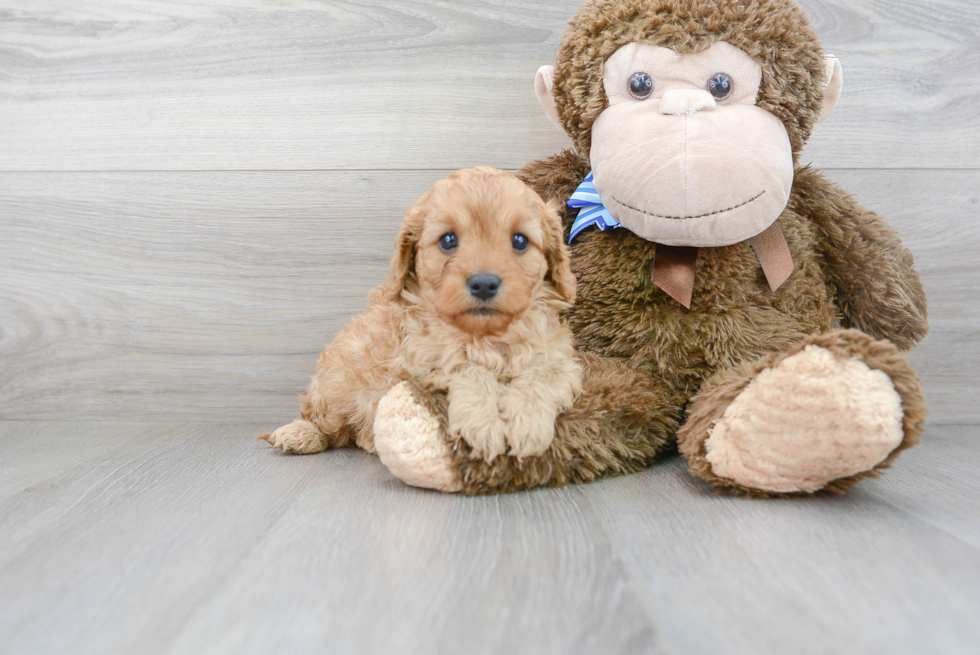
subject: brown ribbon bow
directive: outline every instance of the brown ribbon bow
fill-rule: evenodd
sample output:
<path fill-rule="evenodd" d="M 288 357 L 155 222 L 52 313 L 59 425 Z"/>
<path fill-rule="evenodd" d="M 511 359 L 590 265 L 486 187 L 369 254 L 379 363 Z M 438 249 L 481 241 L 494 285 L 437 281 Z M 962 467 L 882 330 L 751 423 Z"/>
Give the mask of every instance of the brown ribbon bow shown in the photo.
<path fill-rule="evenodd" d="M 682 247 L 657 244 L 654 266 L 651 278 L 652 283 L 690 310 L 694 287 L 698 247 Z M 795 266 L 786 239 L 778 225 L 774 223 L 764 231 L 749 240 L 755 252 L 772 291 L 776 291 L 791 275 Z"/>

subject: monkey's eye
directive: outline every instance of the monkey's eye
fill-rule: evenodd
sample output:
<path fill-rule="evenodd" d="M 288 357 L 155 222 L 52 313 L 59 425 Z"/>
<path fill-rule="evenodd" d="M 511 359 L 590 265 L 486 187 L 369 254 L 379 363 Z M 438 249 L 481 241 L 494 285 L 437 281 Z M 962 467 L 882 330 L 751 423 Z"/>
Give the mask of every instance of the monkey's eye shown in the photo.
<path fill-rule="evenodd" d="M 512 244 L 515 251 L 521 253 L 527 250 L 529 246 L 529 242 L 528 238 L 524 235 L 520 233 L 515 233 L 512 238 Z"/>
<path fill-rule="evenodd" d="M 628 83 L 628 88 L 629 92 L 634 98 L 642 100 L 650 96 L 654 90 L 654 82 L 652 77 L 648 74 L 644 72 L 637 72 L 630 77 Z"/>
<path fill-rule="evenodd" d="M 712 77 L 707 84 L 707 89 L 716 100 L 724 100 L 730 96 L 734 87 L 734 82 L 730 76 L 724 73 L 719 73 Z"/>
<path fill-rule="evenodd" d="M 458 245 L 458 240 L 457 235 L 453 232 L 448 232 L 441 237 L 439 241 L 439 246 L 442 251 L 447 253 L 456 249 Z"/>

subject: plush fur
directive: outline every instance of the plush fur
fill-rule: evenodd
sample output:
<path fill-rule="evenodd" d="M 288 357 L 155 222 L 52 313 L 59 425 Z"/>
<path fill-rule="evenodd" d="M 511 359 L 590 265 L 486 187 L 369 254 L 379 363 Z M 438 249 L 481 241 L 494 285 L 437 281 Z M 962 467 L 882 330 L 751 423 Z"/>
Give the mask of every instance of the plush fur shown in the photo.
<path fill-rule="evenodd" d="M 499 457 L 489 462 L 475 453 L 464 441 L 450 438 L 447 443 L 447 394 L 410 380 L 410 388 L 417 405 L 442 422 L 442 456 L 456 475 L 449 489 L 437 485 L 425 484 L 398 474 L 392 465 L 398 466 L 393 456 L 384 462 L 404 481 L 426 487 L 475 494 L 495 494 L 542 486 L 559 486 L 571 483 L 583 483 L 642 470 L 667 454 L 677 452 L 672 437 L 680 423 L 680 401 L 662 387 L 652 384 L 650 378 L 634 373 L 626 363 L 607 360 L 583 351 L 579 356 L 583 367 L 584 390 L 572 407 L 559 416 L 555 428 L 555 439 L 550 448 L 539 456 L 529 458 Z M 431 466 L 431 460 L 422 465 L 418 458 L 407 458 L 417 470 L 423 466 Z"/>
<path fill-rule="evenodd" d="M 625 230 L 586 230 L 571 247 L 572 269 L 578 281 L 578 302 L 565 312 L 584 365 L 584 392 L 574 406 L 558 417 L 554 444 L 541 456 L 520 461 L 505 456 L 488 462 L 463 444 L 446 451 L 466 493 L 489 493 L 583 481 L 636 471 L 678 446 L 694 473 L 722 492 L 758 497 L 842 492 L 859 479 L 877 474 L 919 439 L 926 413 L 921 385 L 900 351 L 912 347 L 928 332 L 925 297 L 911 258 L 891 227 L 813 169 L 797 168 L 791 200 L 777 222 L 786 238 L 797 268 L 777 292 L 771 291 L 749 243 L 700 250 L 692 306 L 686 309 L 650 282 L 657 246 Z M 819 44 L 799 6 L 788 0 L 590 0 L 572 20 L 556 56 L 554 93 L 560 120 L 578 148 L 526 166 L 517 174 L 546 200 L 564 203 L 589 171 L 591 125 L 607 104 L 602 85 L 603 61 L 620 47 L 635 40 L 693 53 L 724 39 L 748 53 L 764 68 L 758 103 L 784 122 L 796 157 L 819 118 L 826 76 Z M 816 488 L 784 493 L 744 486 L 715 474 L 705 456 L 705 442 L 728 405 L 760 375 L 808 345 L 823 348 L 834 357 L 848 358 L 888 375 L 903 409 L 901 443 L 867 471 L 837 475 Z M 415 390 L 415 399 L 436 415 L 445 412 L 443 396 Z M 576 213 L 565 206 L 563 217 L 566 236 Z"/>
<path fill-rule="evenodd" d="M 921 384 L 908 365 L 906 357 L 890 342 L 874 340 L 856 330 L 839 330 L 811 337 L 786 353 L 773 354 L 761 360 L 747 363 L 715 375 L 702 389 L 693 401 L 679 438 L 682 452 L 696 476 L 707 480 L 720 489 L 733 494 L 754 497 L 766 497 L 769 493 L 759 489 L 746 487 L 716 475 L 706 457 L 706 443 L 714 426 L 729 406 L 760 373 L 777 366 L 786 359 L 815 346 L 825 349 L 837 357 L 861 362 L 870 368 L 887 374 L 901 399 L 902 419 L 902 440 L 886 458 L 872 469 L 829 481 L 823 487 L 824 493 L 841 494 L 860 480 L 869 477 L 877 477 L 881 471 L 889 467 L 902 451 L 919 443 L 926 414 L 924 396 Z M 785 495 L 804 496 L 807 492 L 793 492 Z"/>
<path fill-rule="evenodd" d="M 685 308 L 650 281 L 658 246 L 624 229 L 586 230 L 573 242 L 569 269 L 578 280 L 577 303 L 560 305 L 574 336 L 583 375 L 582 395 L 554 420 L 554 439 L 538 454 L 504 454 L 491 440 L 470 438 L 454 427 L 454 387 L 444 378 L 412 375 L 381 403 L 379 446 L 391 471 L 411 484 L 478 495 L 585 481 L 636 471 L 679 449 L 693 473 L 721 492 L 754 497 L 840 493 L 862 478 L 876 475 L 920 438 L 926 414 L 922 387 L 901 351 L 913 346 L 928 332 L 925 297 L 910 255 L 889 226 L 811 168 L 797 167 L 788 205 L 777 220 L 796 268 L 782 286 L 773 292 L 749 242 L 699 249 L 691 308 Z M 802 10 L 791 0 L 588 0 L 572 21 L 557 53 L 553 88 L 558 117 L 578 148 L 526 166 L 517 174 L 548 203 L 560 205 L 566 240 L 576 213 L 564 204 L 592 167 L 589 160 L 593 123 L 608 103 L 603 86 L 603 64 L 609 56 L 632 41 L 668 47 L 681 54 L 699 52 L 722 40 L 740 48 L 763 68 L 757 104 L 783 122 L 796 158 L 822 114 L 828 67 Z M 409 280 L 388 284 L 412 304 L 418 296 Z M 494 405 L 473 394 L 472 411 L 479 416 Z M 551 267 L 551 285 L 560 289 L 565 275 L 563 266 Z M 521 345 L 545 346 L 545 340 L 521 332 Z M 303 413 L 318 418 L 319 404 L 309 401 Z M 443 341 L 427 357 L 448 347 Z M 366 360 L 354 367 L 363 376 Z M 416 266 L 420 281 L 427 267 Z"/>
<path fill-rule="evenodd" d="M 669 48 L 681 54 L 700 52 L 716 42 L 724 41 L 744 51 L 762 66 L 764 72 L 757 104 L 780 119 L 786 127 L 795 153 L 799 153 L 818 121 L 822 104 L 826 75 L 820 44 L 803 11 L 794 3 L 783 0 L 593 0 L 585 4 L 570 22 L 557 51 L 554 94 L 560 120 L 580 152 L 589 153 L 592 123 L 608 105 L 602 83 L 604 62 L 619 48 L 631 42 L 645 43 Z"/>
<path fill-rule="evenodd" d="M 401 381 L 410 380 L 447 396 L 448 433 L 463 441 L 471 453 L 490 460 L 506 453 L 518 460 L 544 452 L 553 440 L 556 414 L 571 405 L 581 390 L 581 367 L 574 355 L 572 334 L 558 314 L 574 300 L 575 286 L 557 212 L 510 173 L 483 167 L 456 172 L 437 184 L 406 214 L 385 285 L 374 291 L 365 312 L 353 320 L 323 352 L 301 407 L 302 418 L 261 437 L 284 452 L 306 454 L 353 444 L 374 452 L 374 426 L 378 401 Z M 499 291 L 493 297 L 481 300 L 470 291 L 471 277 L 482 273 L 499 276 Z M 453 249 L 440 247 L 440 239 L 449 232 L 457 236 Z M 530 242 L 525 250 L 517 250 L 512 241 L 519 232 Z"/>
<path fill-rule="evenodd" d="M 790 495 L 745 488 L 717 477 L 695 457 L 707 435 L 707 428 L 686 428 L 679 436 L 677 430 L 686 409 L 690 420 L 699 416 L 697 392 L 710 380 L 736 378 L 743 388 L 761 371 L 802 346 L 810 336 L 826 333 L 833 341 L 835 325 L 862 327 L 873 337 L 892 341 L 875 348 L 908 349 L 928 332 L 925 298 L 909 252 L 902 247 L 893 229 L 810 168 L 798 169 L 791 203 L 778 222 L 787 238 L 797 269 L 777 293 L 771 291 L 748 243 L 701 250 L 692 307 L 688 311 L 650 283 L 650 268 L 657 246 L 624 230 L 587 231 L 571 245 L 572 270 L 578 281 L 578 301 L 566 313 L 579 349 L 599 356 L 586 359 L 584 392 L 574 408 L 559 417 L 554 447 L 537 460 L 520 463 L 504 460 L 487 464 L 474 460 L 464 447 L 452 454 L 467 493 L 487 493 L 589 480 L 629 472 L 652 462 L 680 439 L 682 453 L 691 459 L 692 473 L 713 483 L 721 491 L 756 497 Z M 819 493 L 841 493 L 858 480 L 889 466 L 900 451 L 918 442 L 926 413 L 921 385 L 904 357 L 895 357 L 887 367 L 903 402 L 905 437 L 900 447 L 871 471 L 828 483 Z M 568 198 L 589 170 L 588 161 L 570 151 L 527 166 L 518 175 L 545 198 Z M 857 348 L 849 353 L 877 369 L 872 353 Z M 575 217 L 573 210 L 564 211 L 566 233 Z"/>

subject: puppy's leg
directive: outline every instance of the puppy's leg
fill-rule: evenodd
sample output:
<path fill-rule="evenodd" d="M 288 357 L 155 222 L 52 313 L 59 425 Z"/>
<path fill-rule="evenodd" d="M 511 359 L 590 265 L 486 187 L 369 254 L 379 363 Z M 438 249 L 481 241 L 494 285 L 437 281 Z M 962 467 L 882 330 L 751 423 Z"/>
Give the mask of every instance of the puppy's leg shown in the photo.
<path fill-rule="evenodd" d="M 571 408 L 557 416 L 553 445 L 539 456 L 519 460 L 515 457 L 503 456 L 488 462 L 476 455 L 465 440 L 447 440 L 440 431 L 424 426 L 432 424 L 430 417 L 443 426 L 447 415 L 445 396 L 436 391 L 413 392 L 411 399 L 403 398 L 389 405 L 399 414 L 385 419 L 402 420 L 398 432 L 380 433 L 379 451 L 384 454 L 384 462 L 395 475 L 414 485 L 469 494 L 492 494 L 536 487 L 579 483 L 637 471 L 651 464 L 661 455 L 671 450 L 685 398 L 675 393 L 673 387 L 630 367 L 625 361 L 605 359 L 590 353 L 581 353 L 577 356 L 583 367 L 584 389 Z M 416 420 L 403 431 L 404 417 Z M 403 406 L 410 399 L 413 406 Z"/>
<path fill-rule="evenodd" d="M 298 419 L 277 429 L 273 432 L 261 435 L 259 439 L 264 440 L 285 453 L 294 454 L 312 454 L 320 452 L 329 447 L 329 438 L 315 425 L 308 420 Z"/>
<path fill-rule="evenodd" d="M 302 398 L 301 418 L 258 437 L 285 453 L 292 454 L 315 454 L 327 449 L 354 446 L 353 429 L 344 407 L 344 399 L 337 397 L 336 387 L 321 388 L 322 375 L 319 371 Z"/>
<path fill-rule="evenodd" d="M 567 358 L 555 357 L 536 366 L 529 368 L 502 388 L 500 400 L 500 410 L 506 425 L 506 435 L 510 448 L 509 453 L 519 459 L 544 453 L 554 440 L 556 418 L 560 412 L 571 407 L 582 388 L 582 376 L 581 367 L 570 354 Z"/>
<path fill-rule="evenodd" d="M 272 433 L 261 437 L 283 451 L 304 454 L 316 453 L 326 449 L 357 445 L 374 453 L 372 426 L 378 401 L 393 385 L 387 360 L 396 340 L 395 307 L 378 303 L 368 307 L 365 313 L 354 318 L 322 352 L 316 372 L 302 401 L 301 419 L 284 426 Z"/>
<path fill-rule="evenodd" d="M 510 446 L 509 454 L 521 459 L 525 457 L 539 455 L 546 451 L 553 441 L 555 432 L 555 423 L 559 410 L 553 403 L 549 402 L 539 379 L 524 376 L 503 387 L 501 395 L 501 413 L 506 425 L 506 439 Z"/>
<path fill-rule="evenodd" d="M 474 455 L 480 457 L 489 462 L 506 451 L 505 425 L 500 415 L 498 383 L 496 376 L 485 368 L 478 366 L 469 366 L 456 373 L 449 382 L 448 399 L 448 429 L 452 436 L 461 438 L 469 444 Z"/>
<path fill-rule="evenodd" d="M 676 394 L 672 387 L 619 360 L 606 359 L 589 353 L 578 353 L 584 368 L 584 390 L 571 408 L 557 416 L 553 445 L 539 456 L 519 460 L 515 457 L 500 457 L 489 463 L 471 456 L 468 444 L 460 441 L 451 453 L 461 481 L 462 492 L 468 494 L 500 493 L 535 487 L 579 483 L 637 471 L 651 464 L 662 453 L 669 452 L 683 409 L 684 398 Z"/>

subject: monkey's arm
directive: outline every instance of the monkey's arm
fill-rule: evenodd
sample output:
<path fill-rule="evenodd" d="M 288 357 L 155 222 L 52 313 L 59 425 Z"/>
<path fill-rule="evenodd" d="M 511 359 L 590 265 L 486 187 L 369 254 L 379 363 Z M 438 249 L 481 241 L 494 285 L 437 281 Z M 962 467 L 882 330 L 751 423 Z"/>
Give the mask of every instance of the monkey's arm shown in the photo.
<path fill-rule="evenodd" d="M 809 218 L 817 230 L 830 281 L 836 287 L 838 304 L 843 314 L 845 327 L 857 328 L 876 338 L 887 338 L 904 350 L 908 350 L 924 337 L 928 331 L 926 300 L 918 273 L 914 270 L 912 254 L 902 245 L 897 232 L 876 214 L 860 206 L 846 193 L 819 173 L 808 168 L 797 170 L 794 186 L 794 209 L 801 215 Z"/>
<path fill-rule="evenodd" d="M 578 353 L 583 369 L 583 391 L 571 408 L 559 415 L 554 425 L 554 439 L 544 454 L 522 460 L 511 456 L 499 457 L 488 463 L 476 455 L 465 441 L 456 442 L 452 452 L 454 466 L 458 471 L 463 492 L 469 494 L 492 494 L 542 486 L 558 486 L 570 483 L 579 483 L 639 471 L 669 451 L 683 412 L 680 396 L 661 382 L 635 370 L 623 361 L 604 358 L 591 353 Z M 434 416 L 445 415 L 439 393 L 418 394 Z"/>

